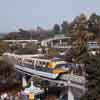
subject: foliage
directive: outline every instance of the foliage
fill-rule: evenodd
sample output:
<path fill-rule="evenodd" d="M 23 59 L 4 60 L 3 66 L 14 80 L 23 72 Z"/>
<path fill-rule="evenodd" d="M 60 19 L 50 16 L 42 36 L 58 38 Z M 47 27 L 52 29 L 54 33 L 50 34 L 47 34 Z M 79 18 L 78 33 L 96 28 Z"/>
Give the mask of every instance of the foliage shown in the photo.
<path fill-rule="evenodd" d="M 96 56 L 94 57 L 90 57 L 90 59 L 88 59 L 88 63 L 89 63 L 86 68 L 86 77 L 87 81 L 86 86 L 87 90 L 84 96 L 83 96 L 81 100 L 100 100 L 100 56 Z"/>
<path fill-rule="evenodd" d="M 73 56 L 75 60 L 75 62 L 79 63 L 82 62 L 80 63 L 84 62 L 85 59 L 84 58 L 88 56 L 88 51 L 87 44 L 89 40 L 93 40 L 96 36 L 96 34 L 88 31 L 88 27 L 87 24 L 88 26 L 88 21 L 85 15 L 83 14 L 82 13 L 79 17 L 75 17 L 77 18 L 73 21 L 73 25 L 71 30 L 70 30 L 72 33 L 72 47 L 74 56 Z"/>
<path fill-rule="evenodd" d="M 16 50 L 15 53 L 18 54 L 36 54 L 37 52 L 37 50 L 32 48 L 20 48 Z"/>
<path fill-rule="evenodd" d="M 19 31 L 15 32 L 11 32 L 6 35 L 5 36 L 3 39 L 10 40 L 24 40 L 27 39 L 25 40 L 32 39 L 36 39 L 34 40 L 39 39 L 37 40 L 48 38 L 48 34 L 52 32 L 51 30 L 45 30 L 40 27 L 38 27 L 37 30 L 27 30 L 19 29 Z"/>
<path fill-rule="evenodd" d="M 60 32 L 60 26 L 57 24 L 55 24 L 53 30 L 54 34 L 59 34 Z"/>
<path fill-rule="evenodd" d="M 9 49 L 9 45 L 6 43 L 2 41 L 0 41 L 0 55 L 1 55 Z"/>
<path fill-rule="evenodd" d="M 15 84 L 16 83 L 17 83 L 16 77 L 16 73 L 13 65 L 11 64 L 7 61 L 3 59 L 1 59 L 0 62 L 0 86 L 4 86 L 3 87 L 7 86 L 11 85 L 10 86 Z"/>
<path fill-rule="evenodd" d="M 14 53 L 19 54 L 36 54 L 38 51 L 38 46 L 36 44 L 32 43 L 29 43 L 25 44 L 25 47 L 19 46 L 21 45 L 17 46 L 17 44 L 14 48 L 14 46 L 11 48 L 10 48 Z"/>
<path fill-rule="evenodd" d="M 69 31 L 68 33 L 69 29 L 68 31 L 69 25 L 70 24 L 66 21 L 63 21 L 62 25 L 61 23 L 61 29 L 62 27 L 61 32 L 62 33 L 64 33 L 67 37 L 69 35 Z"/>
<path fill-rule="evenodd" d="M 88 29 L 89 31 L 94 33 L 98 35 L 99 35 L 100 31 L 100 16 L 94 13 L 92 14 L 91 15 L 88 21 Z"/>
<path fill-rule="evenodd" d="M 72 60 L 74 57 L 74 62 L 78 63 L 82 63 L 86 64 L 86 88 L 87 90 L 85 94 L 82 98 L 82 100 L 100 100 L 100 83 L 99 85 L 100 81 L 100 55 L 94 56 L 89 55 L 88 52 L 87 46 L 87 42 L 92 39 L 93 41 L 98 35 L 100 30 L 99 29 L 100 25 L 99 20 L 100 22 L 100 17 L 94 14 L 91 15 L 89 19 L 88 19 L 83 14 L 79 16 L 74 20 L 70 29 L 73 40 L 72 43 L 72 50 L 71 54 L 73 55 L 72 58 L 73 56 Z"/>
<path fill-rule="evenodd" d="M 48 54 L 50 57 L 54 57 L 59 55 L 59 54 L 56 49 L 49 48 L 48 50 Z"/>
<path fill-rule="evenodd" d="M 17 32 L 11 32 L 7 34 L 4 38 L 5 39 L 40 39 L 38 40 L 48 38 L 60 33 L 65 34 L 67 36 L 75 35 L 76 34 L 83 30 L 88 32 L 90 33 L 94 33 L 96 35 L 100 35 L 99 32 L 100 34 L 100 16 L 94 13 L 93 13 L 87 18 L 88 17 L 84 15 L 86 14 L 81 14 L 80 16 L 76 16 L 73 21 L 69 23 L 68 21 L 63 21 L 61 25 L 57 24 L 54 24 L 53 28 L 50 30 L 46 30 L 39 26 L 38 26 L 36 30 L 32 29 L 34 30 L 27 30 L 19 29 L 19 31 Z"/>

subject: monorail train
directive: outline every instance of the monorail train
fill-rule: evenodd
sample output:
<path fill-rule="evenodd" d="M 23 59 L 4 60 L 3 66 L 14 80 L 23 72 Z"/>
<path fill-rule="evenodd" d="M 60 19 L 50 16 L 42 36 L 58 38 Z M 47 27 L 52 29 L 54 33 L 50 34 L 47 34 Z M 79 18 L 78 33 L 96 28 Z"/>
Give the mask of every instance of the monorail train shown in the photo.
<path fill-rule="evenodd" d="M 9 59 L 13 60 L 13 61 L 15 64 L 15 68 L 18 70 L 29 74 L 36 75 L 47 78 L 55 79 L 61 75 L 62 74 L 69 73 L 71 69 L 71 67 L 69 67 L 65 61 L 58 60 L 46 59 L 41 58 L 37 57 L 39 58 L 33 57 L 25 57 L 25 56 L 23 57 L 22 55 L 8 54 L 4 54 L 9 57 Z"/>

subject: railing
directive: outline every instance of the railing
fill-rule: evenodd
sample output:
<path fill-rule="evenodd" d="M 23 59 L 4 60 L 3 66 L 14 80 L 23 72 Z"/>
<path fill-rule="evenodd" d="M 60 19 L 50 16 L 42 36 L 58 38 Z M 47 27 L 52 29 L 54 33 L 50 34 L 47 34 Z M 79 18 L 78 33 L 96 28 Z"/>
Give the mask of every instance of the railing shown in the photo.
<path fill-rule="evenodd" d="M 53 45 L 52 48 L 71 48 L 71 46 L 70 45 L 66 46 L 68 45 Z"/>
<path fill-rule="evenodd" d="M 85 82 L 85 78 L 82 76 L 75 75 L 69 74 L 65 75 L 64 75 L 60 77 L 60 79 L 68 81 L 66 80 L 68 80 L 72 81 L 76 83 L 84 84 Z"/>

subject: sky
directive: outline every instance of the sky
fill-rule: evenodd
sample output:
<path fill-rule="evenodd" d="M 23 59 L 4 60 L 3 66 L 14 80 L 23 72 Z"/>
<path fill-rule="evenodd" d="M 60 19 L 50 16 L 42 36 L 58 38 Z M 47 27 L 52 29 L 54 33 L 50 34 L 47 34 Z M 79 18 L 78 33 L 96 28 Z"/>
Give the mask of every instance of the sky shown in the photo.
<path fill-rule="evenodd" d="M 94 12 L 98 14 L 100 14 L 100 0 L 0 0 L 0 32 L 7 32 L 16 31 L 20 28 L 22 28 L 27 30 L 37 28 L 35 27 L 40 26 L 46 29 L 51 29 L 55 23 L 60 24 L 64 21 L 62 20 L 72 21 L 72 19 L 76 16 L 80 15 L 82 13 L 86 13 L 84 14 L 89 15 Z"/>

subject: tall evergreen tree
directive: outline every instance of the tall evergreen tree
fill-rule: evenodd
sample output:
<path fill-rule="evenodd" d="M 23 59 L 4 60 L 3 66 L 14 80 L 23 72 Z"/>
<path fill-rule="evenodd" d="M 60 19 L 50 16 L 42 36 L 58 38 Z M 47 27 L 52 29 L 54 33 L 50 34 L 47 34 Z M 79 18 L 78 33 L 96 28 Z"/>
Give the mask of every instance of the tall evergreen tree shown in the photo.
<path fill-rule="evenodd" d="M 74 53 L 73 53 L 75 61 L 75 62 L 79 63 L 83 63 L 86 64 L 86 70 L 85 68 L 86 72 L 86 92 L 84 96 L 83 98 L 82 96 L 82 100 L 100 100 L 100 55 L 94 56 L 89 55 L 87 47 L 87 42 L 89 41 L 90 37 L 94 37 L 95 35 L 96 34 L 92 31 L 90 31 L 86 28 L 88 28 L 87 25 L 87 21 L 85 17 L 86 16 L 81 15 L 81 16 L 77 18 L 77 22 L 75 19 L 74 27 L 72 29 L 74 30 L 72 35 L 73 37 L 73 45 L 71 46 L 75 47 L 73 49 Z M 97 32 L 97 29 L 96 30 Z"/>
<path fill-rule="evenodd" d="M 68 30 L 68 26 L 69 26 L 67 21 L 63 21 L 62 25 L 61 23 L 61 28 L 62 28 L 61 32 L 66 35 L 69 35 L 68 32 L 69 34 Z"/>
<path fill-rule="evenodd" d="M 88 31 L 93 32 L 96 34 L 99 34 L 100 30 L 100 16 L 94 13 L 90 15 L 92 16 L 89 17 L 88 24 Z"/>
<path fill-rule="evenodd" d="M 53 30 L 54 34 L 59 34 L 60 32 L 60 26 L 57 24 L 55 24 Z"/>
<path fill-rule="evenodd" d="M 88 64 L 86 68 L 86 81 L 87 79 L 86 86 L 86 90 L 87 90 L 85 94 L 82 98 L 81 100 L 100 100 L 100 56 L 93 56 L 95 57 L 90 57 L 90 59 L 88 59 Z"/>

